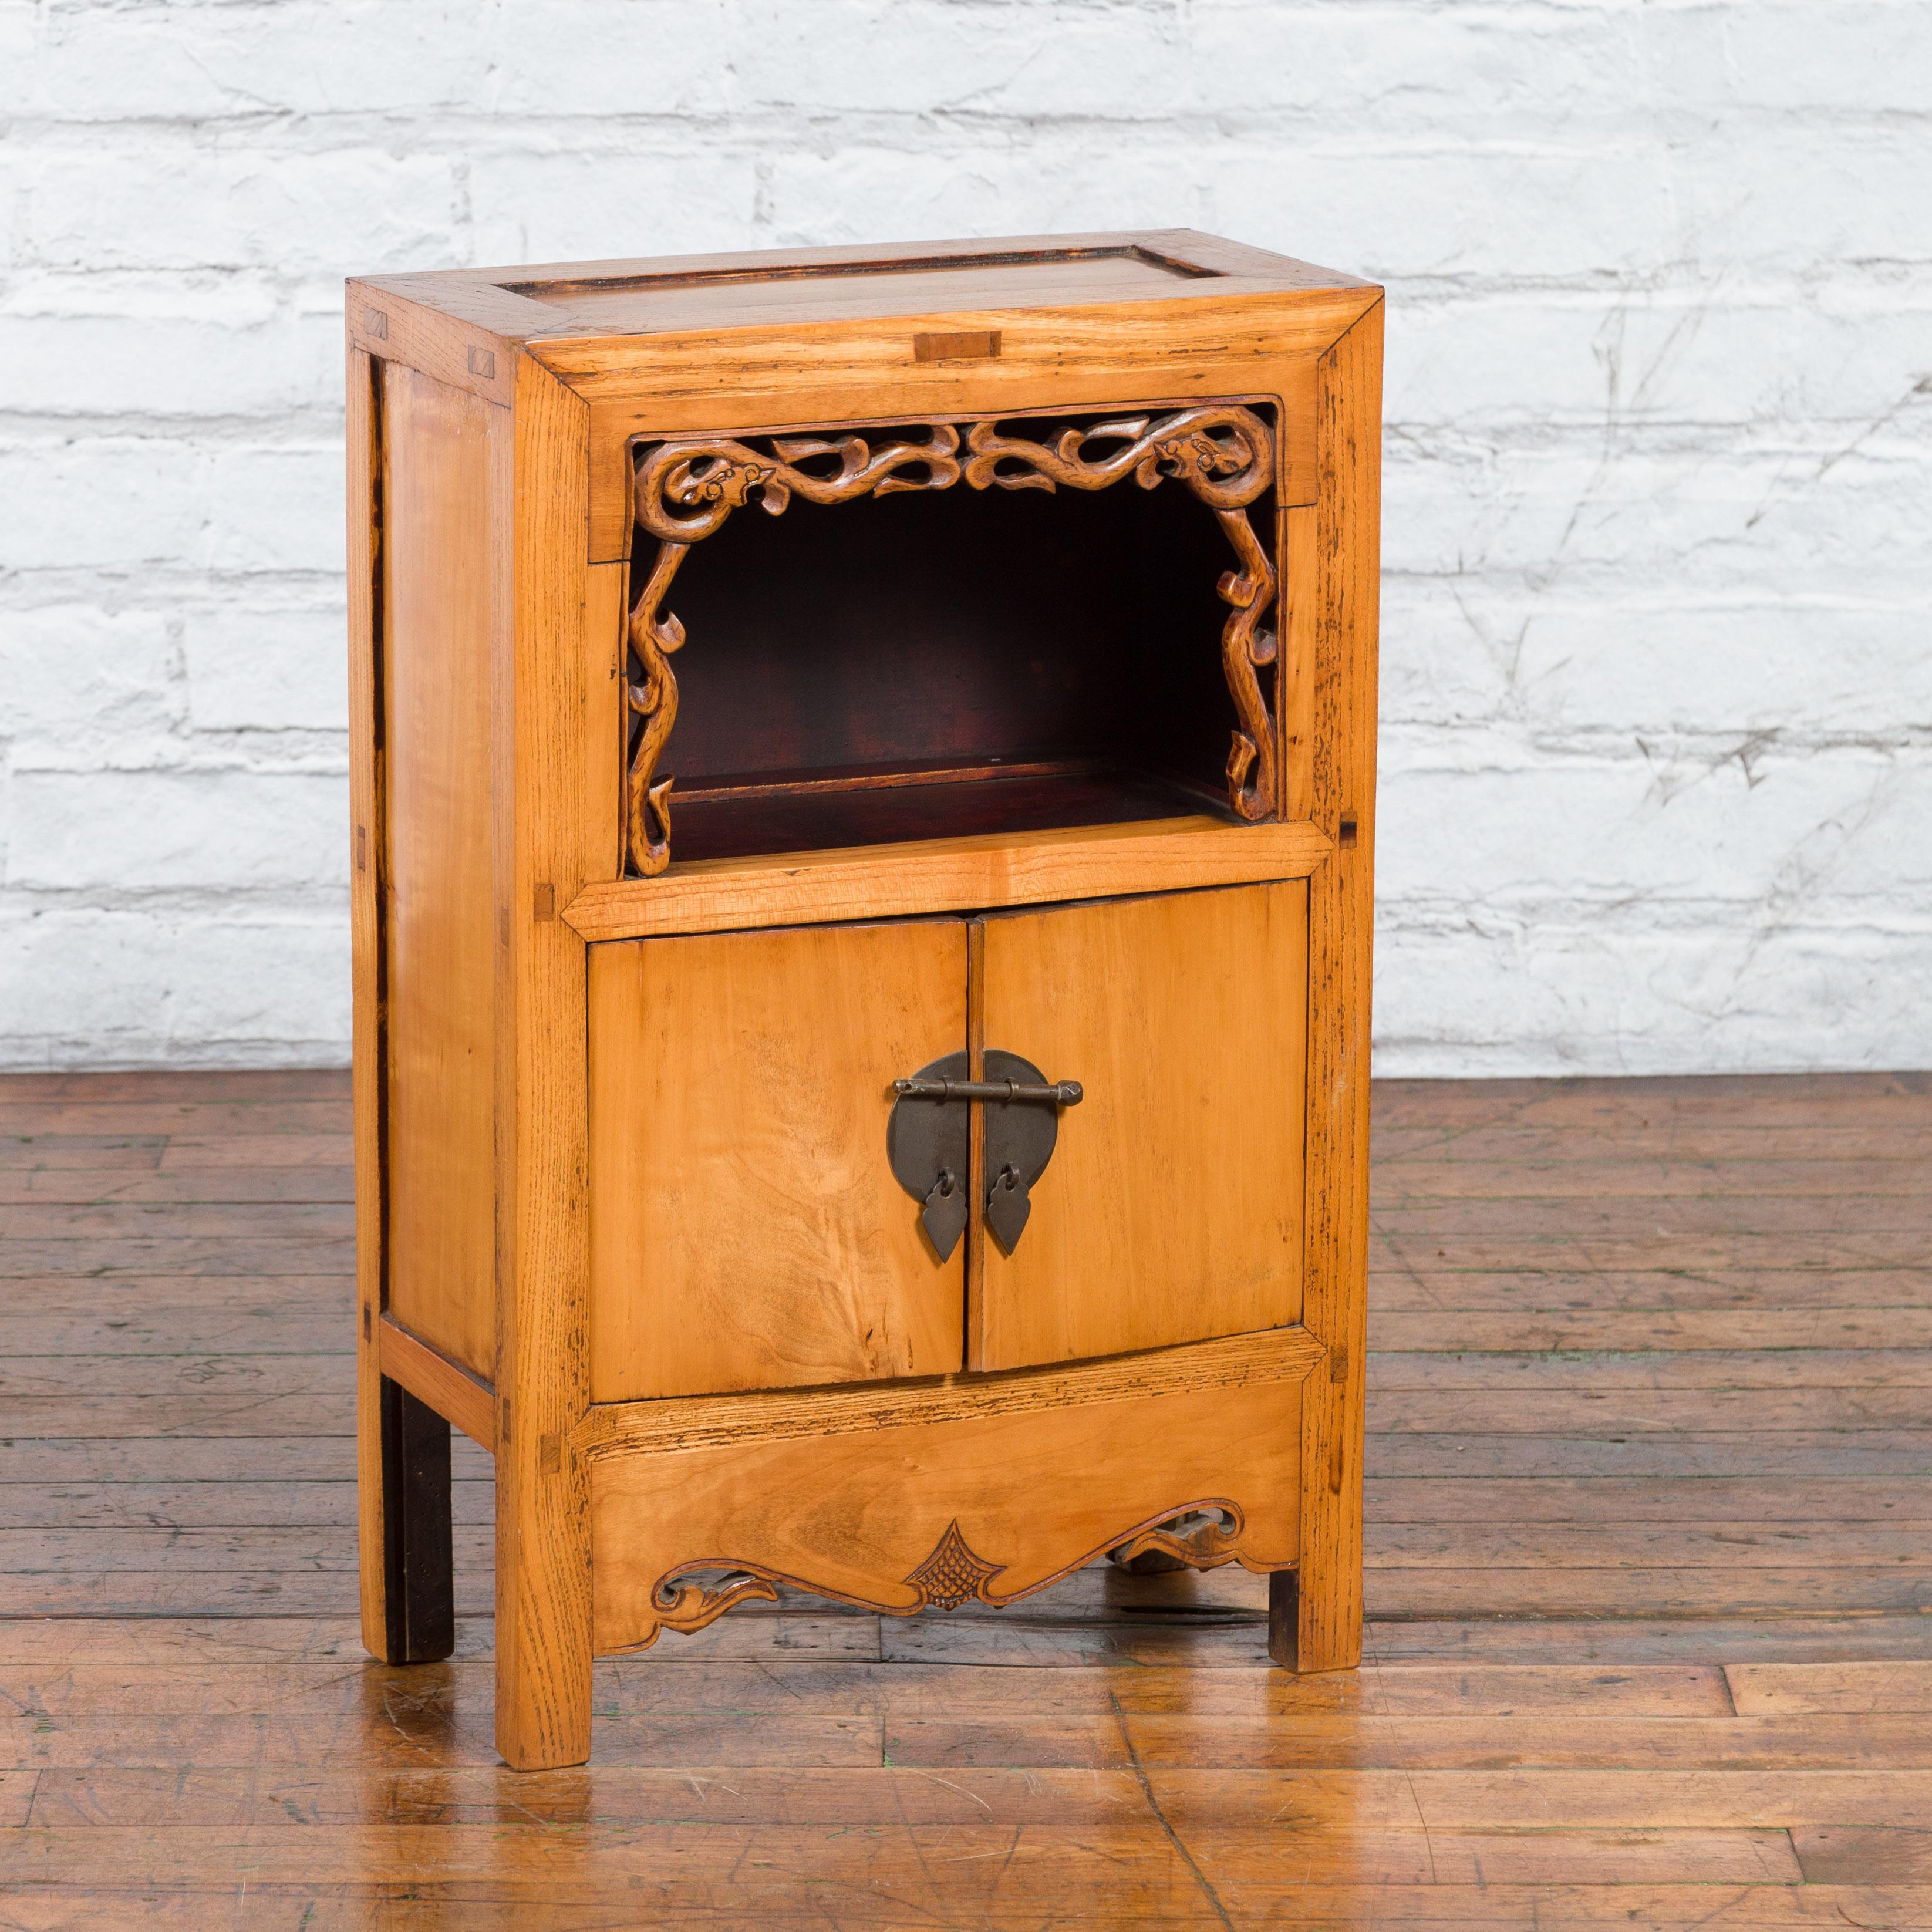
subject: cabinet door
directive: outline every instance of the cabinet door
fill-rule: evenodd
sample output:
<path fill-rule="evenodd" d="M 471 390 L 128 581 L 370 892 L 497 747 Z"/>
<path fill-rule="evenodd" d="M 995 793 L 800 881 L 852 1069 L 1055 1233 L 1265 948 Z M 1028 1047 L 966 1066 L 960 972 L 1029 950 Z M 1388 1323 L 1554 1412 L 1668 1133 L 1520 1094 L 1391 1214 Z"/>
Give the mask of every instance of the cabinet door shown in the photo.
<path fill-rule="evenodd" d="M 968 947 L 962 922 L 937 920 L 657 939 L 591 947 L 590 1007 L 592 1393 L 596 1401 L 940 1374 L 962 1366 L 964 1243 L 943 1264 L 924 1240 L 915 1204 L 894 1179 L 886 1153 L 893 1080 L 964 1044 Z"/>
<path fill-rule="evenodd" d="M 1306 988 L 1305 882 L 1292 882 L 1072 906 L 986 920 L 979 1031 L 985 1048 L 1016 1052 L 1054 1081 L 1080 1081 L 1084 1098 L 1060 1113 L 1058 1146 L 1032 1193 L 1031 1214 L 1012 1256 L 982 1236 L 973 1366 L 991 1370 L 1123 1352 L 1270 1328 L 1300 1316 Z"/>

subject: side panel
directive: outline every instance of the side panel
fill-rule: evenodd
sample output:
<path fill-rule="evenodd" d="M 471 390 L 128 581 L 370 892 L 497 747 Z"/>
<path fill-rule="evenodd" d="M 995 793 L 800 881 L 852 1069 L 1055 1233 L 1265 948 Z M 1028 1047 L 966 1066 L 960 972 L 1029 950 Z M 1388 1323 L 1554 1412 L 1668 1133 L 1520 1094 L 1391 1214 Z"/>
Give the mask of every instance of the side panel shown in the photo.
<path fill-rule="evenodd" d="M 358 1508 L 362 1642 L 371 1654 L 389 1661 L 382 1454 L 382 1396 L 378 1324 L 383 1313 L 385 1178 L 383 1138 L 384 992 L 380 902 L 383 824 L 380 794 L 380 365 L 352 346 L 346 354 L 345 433 L 352 863 L 352 1057 L 357 1320 Z"/>
<path fill-rule="evenodd" d="M 1329 1353 L 1310 1383 L 1304 1406 L 1302 1556 L 1291 1631 L 1282 1628 L 1271 1645 L 1279 1660 L 1304 1671 L 1350 1667 L 1360 1662 L 1363 1612 L 1363 1521 L 1370 1027 L 1378 596 L 1382 313 L 1379 303 L 1322 357 L 1319 428 L 1320 501 L 1316 514 L 1312 817 L 1336 848 L 1310 882 L 1306 1327 Z"/>
<path fill-rule="evenodd" d="M 494 1375 L 493 1157 L 494 938 L 490 739 L 493 606 L 489 436 L 496 406 L 400 365 L 382 364 L 383 528 L 382 692 L 387 826 L 383 926 L 388 1000 L 388 1311 L 404 1326 L 485 1379 Z"/>
<path fill-rule="evenodd" d="M 591 948 L 592 1388 L 596 1402 L 951 1372 L 962 1364 L 964 1244 L 942 1263 L 922 1233 L 919 1205 L 896 1182 L 886 1160 L 892 1080 L 965 1044 L 966 928 L 956 920 L 637 940 Z"/>
<path fill-rule="evenodd" d="M 1085 1098 L 1060 1115 L 1058 1142 L 1014 1254 L 986 1241 L 975 1368 L 995 1369 L 1105 1354 L 1276 1327 L 1298 1319 L 1300 1294 L 1306 886 L 1285 883 L 1063 908 L 986 920 L 982 1043 L 1024 1056 L 1052 1081 L 1079 1081 Z"/>

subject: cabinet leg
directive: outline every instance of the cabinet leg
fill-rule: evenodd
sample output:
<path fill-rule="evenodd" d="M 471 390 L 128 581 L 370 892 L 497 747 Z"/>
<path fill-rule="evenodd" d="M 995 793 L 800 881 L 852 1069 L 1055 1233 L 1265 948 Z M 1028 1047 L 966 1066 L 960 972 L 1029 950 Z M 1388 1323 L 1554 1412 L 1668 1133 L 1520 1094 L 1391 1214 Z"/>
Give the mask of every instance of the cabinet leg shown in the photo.
<path fill-rule="evenodd" d="M 384 1377 L 380 1384 L 381 1464 L 385 1659 L 392 1664 L 428 1662 L 449 1657 L 454 1648 L 450 1424 L 398 1383 Z"/>
<path fill-rule="evenodd" d="M 1291 1671 L 1297 1668 L 1299 1597 L 1299 1575 L 1296 1570 L 1270 1572 L 1268 1576 L 1268 1653 L 1272 1662 Z"/>
<path fill-rule="evenodd" d="M 591 1746 L 592 1640 L 588 1476 L 582 1460 L 556 1434 L 528 1439 L 502 1435 L 498 1441 L 496 1496 L 496 1742 L 504 1762 L 513 1770 L 556 1769 L 586 1762 Z"/>
<path fill-rule="evenodd" d="M 1283 1667 L 1304 1674 L 1355 1668 L 1361 1660 L 1363 1626 L 1359 1572 L 1338 1564 L 1311 1569 L 1305 1558 L 1297 1570 L 1271 1574 L 1270 1576 L 1268 1644 L 1270 1658 Z"/>

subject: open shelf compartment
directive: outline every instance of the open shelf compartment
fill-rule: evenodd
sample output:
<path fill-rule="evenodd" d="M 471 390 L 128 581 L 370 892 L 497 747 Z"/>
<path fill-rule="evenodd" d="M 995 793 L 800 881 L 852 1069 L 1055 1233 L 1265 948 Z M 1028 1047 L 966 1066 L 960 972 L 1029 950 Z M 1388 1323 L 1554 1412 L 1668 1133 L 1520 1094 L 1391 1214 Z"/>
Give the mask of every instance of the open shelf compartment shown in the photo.
<path fill-rule="evenodd" d="M 1200 816 L 1236 824 L 1279 818 L 1280 754 L 1275 685 L 1280 626 L 1275 425 L 1265 403 L 1235 399 L 1041 416 L 970 418 L 634 442 L 636 539 L 631 576 L 624 815 L 627 876 L 650 878 L 680 863 Z"/>

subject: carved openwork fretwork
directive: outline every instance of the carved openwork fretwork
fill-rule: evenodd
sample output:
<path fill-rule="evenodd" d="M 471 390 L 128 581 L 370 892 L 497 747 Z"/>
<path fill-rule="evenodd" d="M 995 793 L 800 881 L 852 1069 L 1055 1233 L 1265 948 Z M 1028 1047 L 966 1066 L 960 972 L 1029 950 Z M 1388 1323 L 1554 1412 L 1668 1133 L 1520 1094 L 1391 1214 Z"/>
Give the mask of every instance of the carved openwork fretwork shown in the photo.
<path fill-rule="evenodd" d="M 1238 565 L 1220 578 L 1217 594 L 1232 608 L 1221 637 L 1223 669 L 1237 716 L 1226 770 L 1230 807 L 1245 820 L 1263 820 L 1275 809 L 1274 725 L 1258 674 L 1278 653 L 1274 616 L 1278 584 L 1270 544 L 1256 535 L 1247 512 L 1273 482 L 1275 448 L 1270 428 L 1256 411 L 1238 404 L 1216 403 L 1064 428 L 1040 441 L 1003 432 L 998 421 L 974 421 L 964 436 L 950 422 L 906 425 L 924 434 L 874 442 L 866 436 L 685 437 L 642 446 L 634 472 L 635 521 L 659 546 L 630 618 L 629 712 L 634 720 L 628 760 L 626 824 L 629 866 L 644 877 L 661 873 L 670 861 L 670 777 L 656 775 L 677 710 L 677 685 L 669 660 L 686 641 L 682 626 L 664 606 L 672 580 L 688 550 L 754 497 L 768 514 L 782 514 L 794 495 L 827 506 L 902 490 L 946 490 L 964 479 L 970 488 L 1103 490 L 1130 476 L 1144 490 L 1172 478 L 1210 508 L 1226 535 Z"/>
<path fill-rule="evenodd" d="M 886 1614 L 904 1617 L 931 1606 L 951 1611 L 972 1601 L 1000 1609 L 1034 1594 L 1105 1553 L 1121 1564 L 1155 1551 L 1186 1567 L 1205 1570 L 1233 1561 L 1256 1571 L 1276 1566 L 1251 1561 L 1242 1546 L 1247 1523 L 1239 1505 L 1218 1498 L 1163 1510 L 1094 1548 L 1080 1552 L 1059 1568 L 1004 1592 L 992 1587 L 1008 1566 L 986 1559 L 972 1548 L 956 1519 L 950 1522 L 929 1554 L 896 1585 L 881 1579 L 875 1587 L 858 1592 L 740 1558 L 709 1558 L 681 1564 L 658 1580 L 650 1594 L 654 1622 L 628 1648 L 646 1648 L 662 1628 L 692 1634 L 743 1602 L 777 1600 L 781 1585 Z"/>
<path fill-rule="evenodd" d="M 696 1566 L 660 1580 L 653 1593 L 653 1604 L 665 1625 L 688 1634 L 702 1628 L 737 1604 L 752 1600 L 777 1600 L 776 1585 L 762 1574 L 718 1566 Z"/>
<path fill-rule="evenodd" d="M 1140 1573 L 1216 1567 L 1235 1557 L 1243 1527 L 1238 1513 L 1228 1508 L 1210 1508 L 1184 1514 L 1142 1530 L 1107 1552 L 1110 1559 L 1120 1567 Z"/>

